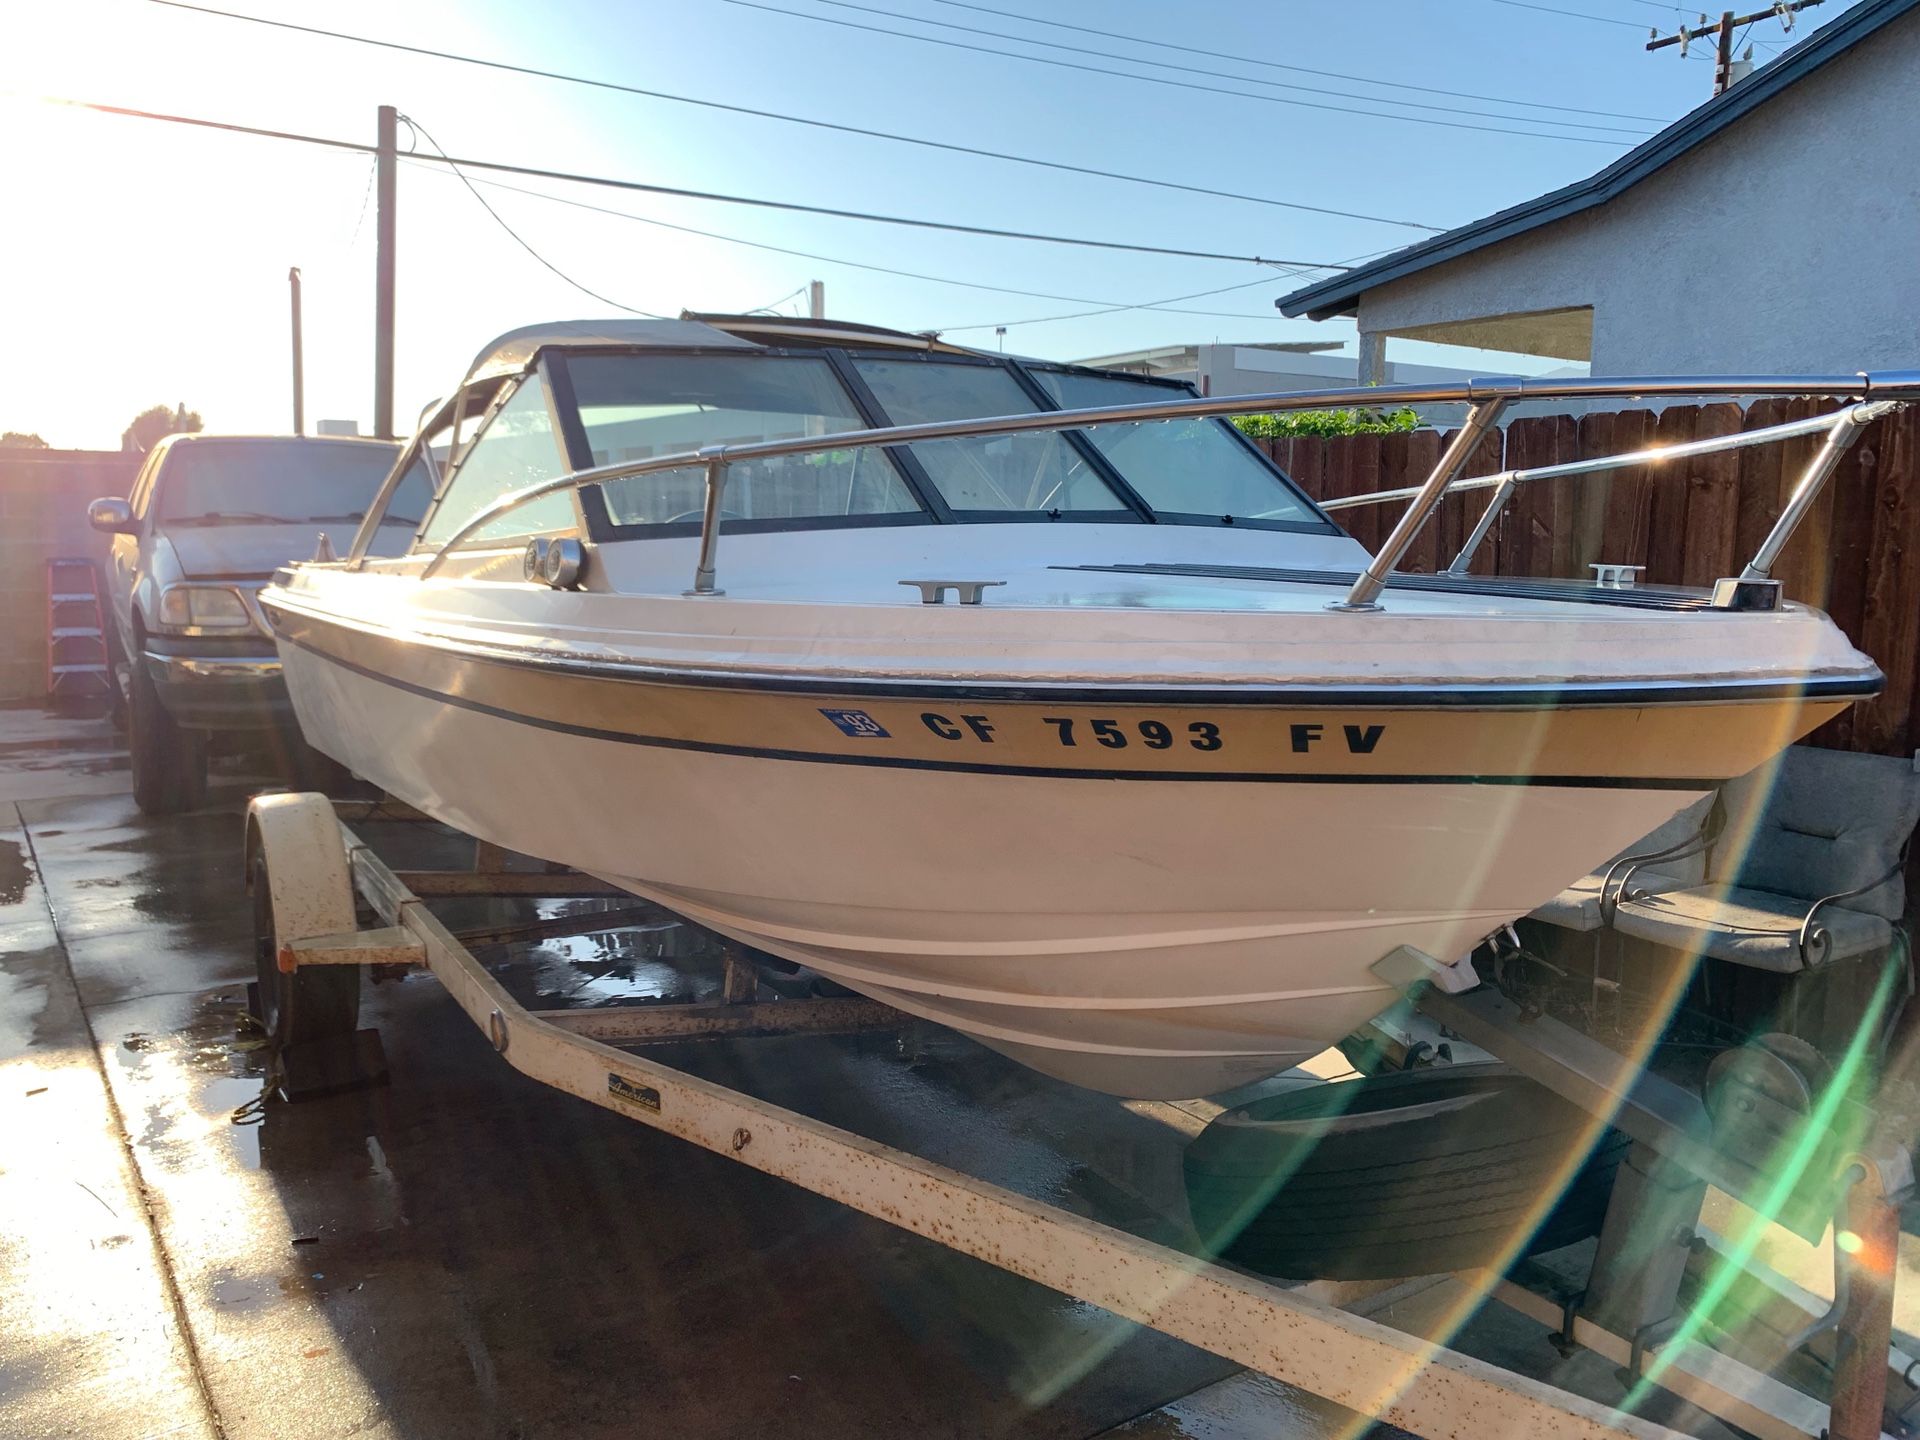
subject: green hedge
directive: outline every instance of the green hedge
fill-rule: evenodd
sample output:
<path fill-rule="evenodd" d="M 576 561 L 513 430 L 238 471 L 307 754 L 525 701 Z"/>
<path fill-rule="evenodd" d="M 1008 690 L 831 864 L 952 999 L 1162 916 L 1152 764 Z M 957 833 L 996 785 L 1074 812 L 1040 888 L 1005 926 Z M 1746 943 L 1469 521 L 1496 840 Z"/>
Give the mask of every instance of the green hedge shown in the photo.
<path fill-rule="evenodd" d="M 1306 436 L 1333 436 L 1406 432 L 1419 428 L 1419 418 L 1412 409 L 1403 407 L 1395 410 L 1354 409 L 1301 411 L 1286 413 L 1265 413 L 1233 417 L 1232 423 L 1244 433 L 1256 439 L 1276 439 Z"/>

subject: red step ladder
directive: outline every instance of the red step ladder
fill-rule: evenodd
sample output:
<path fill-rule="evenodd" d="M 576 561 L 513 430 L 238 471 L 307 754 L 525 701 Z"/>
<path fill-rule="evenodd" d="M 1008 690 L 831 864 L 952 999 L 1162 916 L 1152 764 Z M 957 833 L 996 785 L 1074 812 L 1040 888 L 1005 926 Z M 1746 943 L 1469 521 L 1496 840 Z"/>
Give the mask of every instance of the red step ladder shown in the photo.
<path fill-rule="evenodd" d="M 47 620 L 47 694 L 51 697 L 109 695 L 112 685 L 97 567 L 86 557 L 53 557 L 46 562 Z"/>

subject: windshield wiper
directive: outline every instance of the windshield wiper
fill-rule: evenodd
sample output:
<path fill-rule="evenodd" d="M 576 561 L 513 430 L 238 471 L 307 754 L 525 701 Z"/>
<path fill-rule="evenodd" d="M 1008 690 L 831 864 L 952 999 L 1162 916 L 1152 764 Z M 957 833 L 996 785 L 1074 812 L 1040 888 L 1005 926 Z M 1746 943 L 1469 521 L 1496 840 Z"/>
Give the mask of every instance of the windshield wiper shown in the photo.
<path fill-rule="evenodd" d="M 311 516 L 307 518 L 309 523 L 341 522 L 362 523 L 367 515 L 364 509 L 340 514 Z M 399 515 L 383 514 L 378 522 L 383 525 L 396 524 L 416 526 L 420 523 L 418 519 Z"/>
<path fill-rule="evenodd" d="M 298 518 L 257 512 L 208 512 L 195 516 L 169 517 L 163 521 L 163 525 L 184 526 L 207 525 L 230 523 L 297 524 L 302 522 Z"/>

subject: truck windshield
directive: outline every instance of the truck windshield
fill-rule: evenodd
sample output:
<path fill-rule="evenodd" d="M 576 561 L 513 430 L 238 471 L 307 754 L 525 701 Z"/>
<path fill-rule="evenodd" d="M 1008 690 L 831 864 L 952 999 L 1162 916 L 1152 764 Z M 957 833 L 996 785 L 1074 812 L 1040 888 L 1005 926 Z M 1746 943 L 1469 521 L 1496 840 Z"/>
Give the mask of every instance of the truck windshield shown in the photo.
<path fill-rule="evenodd" d="M 265 438 L 256 440 L 197 440 L 177 444 L 167 457 L 157 485 L 157 516 L 171 525 L 268 523 L 351 522 L 359 520 L 397 457 L 399 445 Z M 423 483 L 409 482 L 396 494 L 383 523 L 417 524 L 426 500 Z"/>

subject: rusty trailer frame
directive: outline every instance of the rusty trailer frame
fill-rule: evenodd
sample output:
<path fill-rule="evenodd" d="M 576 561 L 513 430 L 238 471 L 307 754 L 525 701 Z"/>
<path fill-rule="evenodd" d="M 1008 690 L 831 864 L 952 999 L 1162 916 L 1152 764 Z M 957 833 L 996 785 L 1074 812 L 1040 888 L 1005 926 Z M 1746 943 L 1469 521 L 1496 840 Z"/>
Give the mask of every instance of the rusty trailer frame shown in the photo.
<path fill-rule="evenodd" d="M 257 796 L 247 815 L 248 881 L 260 856 L 272 894 L 278 969 L 289 977 L 305 966 L 418 966 L 429 970 L 511 1066 L 532 1079 L 1242 1365 L 1248 1369 L 1420 1435 L 1452 1437 L 1511 1427 L 1539 1440 L 1595 1440 L 1625 1434 L 1648 1440 L 1680 1440 L 1680 1433 L 1329 1303 L 1364 1300 L 1373 1290 L 1322 1284 L 1287 1287 L 1130 1234 L 614 1046 L 702 1036 L 847 1032 L 909 1023 L 891 1008 L 864 999 L 753 1000 L 743 961 L 730 960 L 721 1003 L 534 1012 L 516 1002 L 460 937 L 431 912 L 423 896 L 583 896 L 609 892 L 580 874 L 511 870 L 483 843 L 474 871 L 395 872 L 318 794 Z M 1620 1362 L 1661 1360 L 1660 1387 L 1766 1440 L 1868 1440 L 1880 1430 L 1843 1427 L 1824 1403 L 1696 1340 L 1641 1348 L 1582 1319 L 1565 1339 Z M 1449 1313 L 1489 1298 L 1545 1323 L 1557 1317 L 1554 1302 L 1493 1272 L 1467 1271 L 1414 1285 L 1415 1304 Z M 342 805 L 340 813 L 367 820 L 421 818 Z M 570 916 L 576 934 L 597 927 L 606 911 Z M 365 930 L 356 921 L 356 896 L 384 923 Z M 1798 1293 L 1795 1315 L 1821 1302 Z M 531 928 L 555 934 L 558 920 Z"/>

